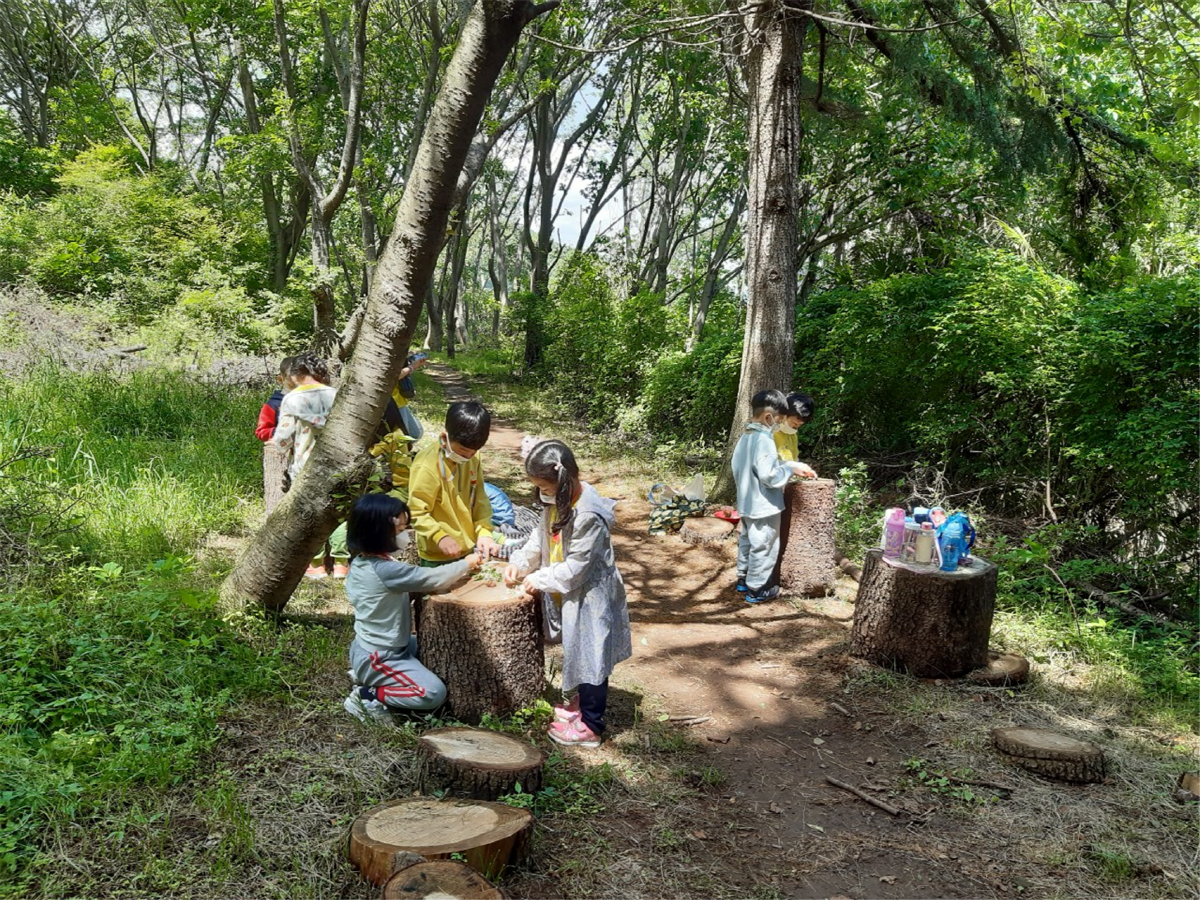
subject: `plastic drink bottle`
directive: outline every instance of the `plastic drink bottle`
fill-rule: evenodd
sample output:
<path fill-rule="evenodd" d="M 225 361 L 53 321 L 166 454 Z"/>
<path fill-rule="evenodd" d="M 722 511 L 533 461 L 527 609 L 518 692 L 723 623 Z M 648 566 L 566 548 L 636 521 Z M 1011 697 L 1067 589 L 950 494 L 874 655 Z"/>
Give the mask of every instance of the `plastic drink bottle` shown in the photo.
<path fill-rule="evenodd" d="M 932 563 L 934 550 L 935 538 L 934 530 L 931 522 L 925 521 L 920 527 L 920 533 L 917 537 L 915 561 L 919 564 L 928 565 Z"/>
<path fill-rule="evenodd" d="M 945 527 L 941 534 L 940 545 L 942 559 L 941 570 L 947 572 L 953 572 L 957 570 L 963 546 L 963 538 L 961 525 L 957 522 L 951 521 L 946 523 Z"/>
<path fill-rule="evenodd" d="M 883 557 L 894 558 L 899 557 L 903 546 L 905 526 L 905 511 L 901 508 L 891 508 L 885 515 L 883 538 Z"/>
<path fill-rule="evenodd" d="M 921 526 L 910 519 L 906 521 L 901 556 L 901 558 L 907 562 L 916 562 L 917 541 L 921 531 Z"/>

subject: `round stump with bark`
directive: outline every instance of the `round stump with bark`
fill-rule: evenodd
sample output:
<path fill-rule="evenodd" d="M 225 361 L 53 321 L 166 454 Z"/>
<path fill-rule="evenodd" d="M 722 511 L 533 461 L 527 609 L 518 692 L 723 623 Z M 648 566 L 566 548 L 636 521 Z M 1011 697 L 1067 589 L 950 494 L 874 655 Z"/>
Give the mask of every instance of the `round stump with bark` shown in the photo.
<path fill-rule="evenodd" d="M 679 533 L 682 540 L 687 543 L 694 544 L 719 543 L 727 540 L 734 530 L 734 524 L 726 520 L 710 516 L 686 518 L 681 526 Z"/>
<path fill-rule="evenodd" d="M 989 664 L 988 647 L 994 610 L 997 579 L 997 566 L 975 556 L 971 565 L 949 574 L 936 569 L 917 570 L 884 558 L 880 549 L 867 552 L 855 608 L 850 648 L 852 655 L 877 665 L 926 678 L 957 678 Z"/>
<path fill-rule="evenodd" d="M 485 729 L 454 727 L 432 729 L 424 733 L 417 742 L 417 752 L 422 761 L 419 786 L 424 794 L 445 791 L 451 795 L 483 800 L 494 800 L 515 790 L 518 784 L 524 793 L 533 793 L 541 789 L 545 754 L 537 748 L 514 737 Z"/>
<path fill-rule="evenodd" d="M 382 895 L 383 900 L 419 900 L 425 898 L 444 900 L 503 900 L 503 893 L 474 870 L 458 862 L 443 860 L 416 863 L 395 873 L 385 883 Z"/>
<path fill-rule="evenodd" d="M 1102 750 L 1092 743 L 1078 740 L 1046 729 L 1014 727 L 993 729 L 992 736 L 995 746 L 1010 761 L 1038 774 L 1055 779 L 1076 782 L 1102 782 L 1105 774 L 1105 758 Z"/>
<path fill-rule="evenodd" d="M 471 580 L 451 593 L 423 597 L 418 625 L 421 662 L 445 683 L 448 693 L 446 712 L 464 722 L 478 723 L 486 713 L 504 717 L 535 702 L 544 691 L 544 655 L 539 601 L 523 595 L 519 588 L 507 589 L 502 582 Z"/>
<path fill-rule="evenodd" d="M 784 490 L 785 507 L 781 518 L 779 562 L 777 568 L 780 587 L 786 595 L 824 596 L 833 588 L 837 569 L 835 557 L 835 480 L 818 478 L 789 483 Z"/>
<path fill-rule="evenodd" d="M 496 803 L 466 800 L 443 800 L 415 797 L 390 802 L 363 813 L 354 823 L 350 839 L 350 858 L 368 880 L 379 886 L 412 863 L 411 853 L 430 859 L 448 859 L 455 853 L 471 868 L 488 878 L 496 878 L 509 866 L 520 861 L 528 852 L 534 821 L 530 811 Z"/>
<path fill-rule="evenodd" d="M 272 441 L 268 440 L 264 443 L 263 455 L 264 503 L 265 511 L 268 516 L 284 497 L 284 488 L 289 456 L 288 451 L 281 448 Z"/>

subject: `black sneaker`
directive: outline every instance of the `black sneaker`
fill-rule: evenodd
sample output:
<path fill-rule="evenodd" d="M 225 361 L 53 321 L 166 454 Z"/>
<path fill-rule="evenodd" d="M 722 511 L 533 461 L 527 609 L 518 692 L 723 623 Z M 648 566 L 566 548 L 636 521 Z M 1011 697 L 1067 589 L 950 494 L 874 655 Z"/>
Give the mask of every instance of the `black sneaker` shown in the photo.
<path fill-rule="evenodd" d="M 745 598 L 747 603 L 754 604 L 771 601 L 777 599 L 780 595 L 780 589 L 777 585 L 762 590 L 758 592 L 747 591 Z"/>
<path fill-rule="evenodd" d="M 741 594 L 745 594 L 749 591 L 746 583 L 745 576 L 739 574 L 736 584 L 736 591 Z"/>

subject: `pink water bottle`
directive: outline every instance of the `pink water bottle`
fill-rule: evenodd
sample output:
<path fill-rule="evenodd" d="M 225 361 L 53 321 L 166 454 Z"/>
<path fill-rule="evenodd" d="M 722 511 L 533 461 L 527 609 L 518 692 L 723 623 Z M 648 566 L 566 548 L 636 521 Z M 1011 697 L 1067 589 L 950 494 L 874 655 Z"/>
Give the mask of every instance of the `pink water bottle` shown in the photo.
<path fill-rule="evenodd" d="M 891 508 L 885 515 L 883 539 L 883 556 L 890 558 L 896 558 L 900 556 L 904 541 L 905 527 L 905 510 L 901 508 Z"/>

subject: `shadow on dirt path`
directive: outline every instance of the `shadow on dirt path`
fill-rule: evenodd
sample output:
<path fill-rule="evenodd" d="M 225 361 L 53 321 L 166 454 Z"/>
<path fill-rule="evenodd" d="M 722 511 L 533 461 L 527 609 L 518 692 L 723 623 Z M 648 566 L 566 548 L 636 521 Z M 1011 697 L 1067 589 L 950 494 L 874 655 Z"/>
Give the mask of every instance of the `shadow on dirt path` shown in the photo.
<path fill-rule="evenodd" d="M 930 810 L 911 809 L 895 818 L 827 784 L 828 775 L 861 787 L 872 772 L 900 770 L 905 759 L 920 754 L 926 734 L 857 708 L 840 691 L 855 584 L 844 580 L 836 597 L 749 606 L 733 590 L 736 543 L 692 546 L 675 537 L 648 535 L 650 506 L 645 500 L 625 498 L 617 507 L 616 554 L 627 585 L 635 655 L 614 672 L 614 688 L 634 681 L 649 702 L 673 716 L 705 719 L 686 731 L 702 748 L 703 764 L 718 767 L 725 779 L 703 802 L 703 813 L 687 837 L 691 853 L 719 860 L 724 882 L 749 895 L 824 898 L 993 897 L 1002 886 L 963 860 L 975 853 L 955 852 L 952 824 L 934 823 Z M 518 467 L 523 432 L 512 424 L 494 418 L 484 469 Z M 425 371 L 442 386 L 447 402 L 470 398 L 468 381 L 448 366 L 430 364 Z M 632 723 L 625 710 L 613 708 L 608 753 Z M 613 823 L 612 840 L 625 840 L 636 822 Z M 612 497 L 611 477 L 591 477 L 584 477 Z"/>

